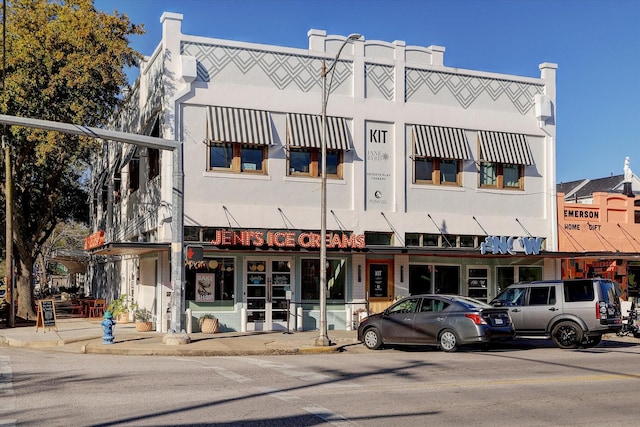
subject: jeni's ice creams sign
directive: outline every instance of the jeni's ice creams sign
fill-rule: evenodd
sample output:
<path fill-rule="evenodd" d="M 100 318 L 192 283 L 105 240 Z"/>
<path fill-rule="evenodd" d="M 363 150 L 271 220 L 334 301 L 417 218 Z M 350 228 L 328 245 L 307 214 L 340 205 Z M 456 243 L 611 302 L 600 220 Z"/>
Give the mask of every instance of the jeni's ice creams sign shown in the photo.
<path fill-rule="evenodd" d="M 215 246 L 222 247 L 254 247 L 259 248 L 263 247 L 278 248 L 306 248 L 313 249 L 320 248 L 321 242 L 321 234 L 316 232 L 287 230 L 288 231 L 256 230 L 240 230 L 218 229 L 210 243 Z M 361 249 L 365 248 L 365 236 L 362 234 L 357 234 L 345 232 L 327 232 L 326 239 L 326 245 L 328 249 Z"/>

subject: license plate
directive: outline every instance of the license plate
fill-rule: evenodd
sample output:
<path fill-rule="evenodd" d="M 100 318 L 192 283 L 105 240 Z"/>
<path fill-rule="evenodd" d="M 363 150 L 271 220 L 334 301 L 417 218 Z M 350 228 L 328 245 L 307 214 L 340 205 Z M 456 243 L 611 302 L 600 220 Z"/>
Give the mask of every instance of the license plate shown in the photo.
<path fill-rule="evenodd" d="M 504 324 L 503 319 L 497 318 L 493 320 L 496 325 L 502 325 Z"/>

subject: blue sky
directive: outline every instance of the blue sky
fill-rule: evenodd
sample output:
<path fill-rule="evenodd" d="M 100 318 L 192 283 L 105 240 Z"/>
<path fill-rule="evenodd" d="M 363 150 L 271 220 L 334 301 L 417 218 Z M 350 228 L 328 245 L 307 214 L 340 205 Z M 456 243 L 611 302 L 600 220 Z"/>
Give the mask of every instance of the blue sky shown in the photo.
<path fill-rule="evenodd" d="M 538 65 L 544 62 L 557 63 L 557 182 L 564 182 L 586 178 L 597 178 L 622 174 L 625 156 L 630 156 L 632 170 L 640 176 L 640 0 L 262 0 L 95 0 L 96 8 L 110 13 L 116 10 L 129 16 L 133 23 L 145 25 L 146 35 L 131 38 L 132 46 L 144 55 L 150 55 L 161 38 L 160 17 L 164 11 L 183 13 L 183 33 L 226 39 L 301 48 L 308 48 L 307 32 L 310 28 L 325 30 L 330 34 L 345 35 L 359 33 L 369 40 L 404 40 L 407 44 L 421 46 L 438 45 L 446 47 L 445 66 L 533 77 L 540 77 Z"/>

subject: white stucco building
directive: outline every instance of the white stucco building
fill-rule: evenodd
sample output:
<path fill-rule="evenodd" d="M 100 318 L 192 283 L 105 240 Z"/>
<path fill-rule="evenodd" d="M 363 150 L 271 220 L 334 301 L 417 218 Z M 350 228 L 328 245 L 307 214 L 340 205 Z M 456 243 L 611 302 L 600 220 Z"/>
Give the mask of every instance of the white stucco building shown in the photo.
<path fill-rule="evenodd" d="M 557 250 L 555 159 L 556 64 L 542 63 L 539 79 L 447 67 L 444 46 L 407 46 L 404 42 L 367 40 L 366 36 L 346 44 L 333 73 L 329 75 L 327 159 L 328 329 L 352 328 L 355 312 L 366 306 L 378 312 L 400 295 L 434 292 L 465 294 L 487 301 L 511 281 L 560 277 L 559 266 L 552 253 Z M 140 76 L 118 118 L 117 129 L 178 140 L 183 144 L 185 251 L 189 247 L 185 269 L 185 297 L 194 319 L 206 312 L 217 315 L 223 330 L 269 330 L 287 328 L 287 295 L 290 299 L 290 328 L 318 329 L 319 299 L 320 161 L 323 60 L 330 66 L 347 37 L 310 29 L 307 50 L 200 37 L 181 33 L 182 14 L 165 13 L 161 19 L 163 39 L 142 65 Z M 166 311 L 172 290 L 169 272 L 171 228 L 172 154 L 107 142 L 102 157 L 97 161 L 94 176 L 94 233 L 104 232 L 104 239 L 88 246 L 94 254 L 92 291 L 110 297 L 125 291 L 156 313 L 157 328 L 166 330 Z"/>

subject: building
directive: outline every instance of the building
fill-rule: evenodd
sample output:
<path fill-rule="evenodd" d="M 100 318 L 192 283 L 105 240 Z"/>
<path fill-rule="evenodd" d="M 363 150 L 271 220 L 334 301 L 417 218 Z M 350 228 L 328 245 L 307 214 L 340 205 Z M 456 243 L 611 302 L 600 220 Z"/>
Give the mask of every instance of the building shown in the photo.
<path fill-rule="evenodd" d="M 597 179 L 558 184 L 557 189 L 558 205 L 558 251 L 571 255 L 562 259 L 562 279 L 597 277 L 603 277 L 618 281 L 621 285 L 624 297 L 639 297 L 640 265 L 640 202 L 635 196 L 640 190 L 640 182 L 635 174 L 631 174 L 629 182 L 632 190 L 630 194 L 625 192 L 623 174 Z"/>
<path fill-rule="evenodd" d="M 327 100 L 327 329 L 349 329 L 361 310 L 381 311 L 399 296 L 428 292 L 459 293 L 489 301 L 501 288 L 516 280 L 559 278 L 555 182 L 555 64 L 541 63 L 539 79 L 446 67 L 443 46 L 408 46 L 403 41 L 351 40 L 316 30 L 308 31 L 308 50 L 199 37 L 181 33 L 182 14 L 166 13 L 162 16 L 163 38 L 153 54 L 145 60 L 138 79 L 114 125 L 115 129 L 181 141 L 183 147 L 184 181 L 185 298 L 193 321 L 205 312 L 216 314 L 223 330 L 318 329 L 320 272 L 322 109 Z M 85 247 L 92 252 L 92 292 L 110 297 L 125 291 L 156 313 L 156 328 L 165 330 L 171 290 L 170 271 L 172 155 L 105 141 L 102 156 L 95 161 L 92 233 Z M 331 71 L 322 79 L 323 63 Z M 329 97 L 323 98 L 323 81 Z"/>

